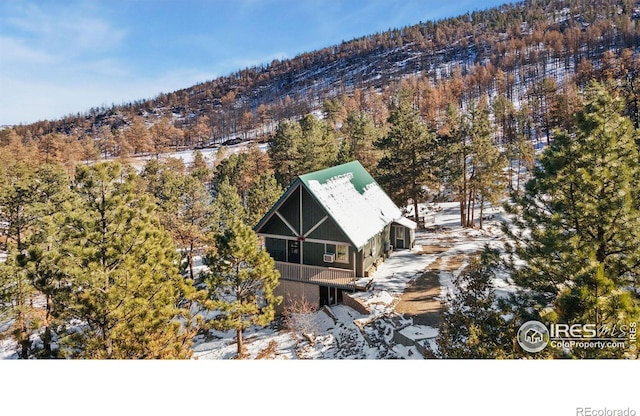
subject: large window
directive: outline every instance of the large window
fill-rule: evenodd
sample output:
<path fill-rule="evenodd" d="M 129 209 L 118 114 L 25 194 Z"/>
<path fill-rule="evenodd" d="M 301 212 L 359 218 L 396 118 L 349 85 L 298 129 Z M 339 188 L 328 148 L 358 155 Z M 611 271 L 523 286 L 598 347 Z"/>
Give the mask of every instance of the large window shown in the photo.
<path fill-rule="evenodd" d="M 349 262 L 348 255 L 349 251 L 347 245 L 337 245 L 336 248 L 336 261 L 338 262 L 347 263 Z"/>
<path fill-rule="evenodd" d="M 325 244 L 325 253 L 330 253 L 335 255 L 334 261 L 340 263 L 349 263 L 349 245 L 341 245 Z"/>

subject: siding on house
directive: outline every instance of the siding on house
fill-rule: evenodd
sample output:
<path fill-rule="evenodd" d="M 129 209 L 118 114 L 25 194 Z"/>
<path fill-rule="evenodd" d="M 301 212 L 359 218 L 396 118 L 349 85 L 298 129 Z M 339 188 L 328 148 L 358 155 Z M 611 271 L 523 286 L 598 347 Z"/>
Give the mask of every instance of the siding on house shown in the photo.
<path fill-rule="evenodd" d="M 335 254 L 335 246 L 331 244 L 317 243 L 304 242 L 303 255 L 304 253 L 304 264 L 311 265 L 353 270 L 354 264 L 354 257 L 353 255 L 354 251 L 353 247 L 349 246 L 349 249 L 347 262 L 335 261 L 332 263 L 325 262 L 323 258 L 325 253 L 334 252 Z"/>
<path fill-rule="evenodd" d="M 254 229 L 263 239 L 265 248 L 276 261 L 283 262 L 278 265 L 286 276 L 282 278 L 276 294 L 284 296 L 286 303 L 288 297 L 305 298 L 312 303 L 331 301 L 331 296 L 339 301 L 341 290 L 353 290 L 352 276 L 361 277 L 382 257 L 394 242 L 396 225 L 415 227 L 413 222 L 401 216 L 401 212 L 358 161 L 299 176 Z M 324 253 L 335 253 L 334 262 L 325 262 Z M 341 259 L 339 254 L 346 252 L 346 258 Z M 286 263 L 298 263 L 302 266 L 294 266 Z"/>
<path fill-rule="evenodd" d="M 286 244 L 286 240 L 282 239 L 271 238 L 267 237 L 265 240 L 265 247 L 267 251 L 275 261 L 287 261 L 286 254 L 287 247 Z"/>
<path fill-rule="evenodd" d="M 293 191 L 289 198 L 285 200 L 281 207 L 277 210 L 289 223 L 294 229 L 299 232 L 300 226 L 300 187 L 298 186 Z"/>
<path fill-rule="evenodd" d="M 285 236 L 292 237 L 296 236 L 289 228 L 279 217 L 274 215 L 265 225 L 262 229 L 261 233 L 268 234 Z"/>

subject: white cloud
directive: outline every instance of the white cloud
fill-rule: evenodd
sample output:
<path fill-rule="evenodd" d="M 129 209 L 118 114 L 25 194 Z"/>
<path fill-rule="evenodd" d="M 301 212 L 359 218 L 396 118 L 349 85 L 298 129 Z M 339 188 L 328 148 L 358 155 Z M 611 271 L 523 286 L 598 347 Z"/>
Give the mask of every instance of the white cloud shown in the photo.
<path fill-rule="evenodd" d="M 17 63 L 40 64 L 50 63 L 54 61 L 54 58 L 47 52 L 30 47 L 24 40 L 4 36 L 0 36 L 0 50 L 2 53 L 3 66 L 15 65 Z"/>
<path fill-rule="evenodd" d="M 163 92 L 169 92 L 215 78 L 217 75 L 189 70 L 177 70 L 161 74 L 155 78 L 102 77 L 85 81 L 71 80 L 27 80 L 16 78 L 0 77 L 0 84 L 3 92 L 0 96 L 0 125 L 28 123 L 46 119 L 57 119 L 70 114 L 83 113 L 94 107 L 117 105 L 140 99 L 152 98 Z"/>
<path fill-rule="evenodd" d="M 126 34 L 126 30 L 117 27 L 103 18 L 93 16 L 94 11 L 76 7 L 72 9 L 52 8 L 45 11 L 40 7 L 29 3 L 23 8 L 17 10 L 15 14 L 6 19 L 7 24 L 15 29 L 14 34 L 34 49 L 45 50 L 52 54 L 63 56 L 75 55 L 90 52 L 103 51 L 117 47 L 122 41 Z"/>
<path fill-rule="evenodd" d="M 148 82 L 136 82 L 130 79 L 130 69 L 117 57 L 118 48 L 124 41 L 127 31 L 96 15 L 97 11 L 76 4 L 71 8 L 58 4 L 54 6 L 17 3 L 0 21 L 4 27 L 0 31 L 0 53 L 2 57 L 0 65 L 0 124 L 26 123 L 43 119 L 58 118 L 70 113 L 83 112 L 91 107 L 113 102 L 119 103 L 133 92 L 146 92 L 143 88 Z"/>

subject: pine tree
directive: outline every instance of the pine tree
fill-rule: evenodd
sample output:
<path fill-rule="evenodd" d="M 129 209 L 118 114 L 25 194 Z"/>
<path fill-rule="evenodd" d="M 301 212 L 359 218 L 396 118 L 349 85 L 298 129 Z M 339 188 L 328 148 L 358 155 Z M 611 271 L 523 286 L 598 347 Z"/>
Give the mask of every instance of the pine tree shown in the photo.
<path fill-rule="evenodd" d="M 375 126 L 372 118 L 368 113 L 361 111 L 349 111 L 348 115 L 341 128 L 341 132 L 344 136 L 341 143 L 338 159 L 338 163 L 346 163 L 354 160 L 358 160 L 368 172 L 373 172 L 380 158 L 378 150 L 374 147 L 373 143 L 379 139 L 379 133 Z"/>
<path fill-rule="evenodd" d="M 283 187 L 287 187 L 295 178 L 299 174 L 297 161 L 299 158 L 298 154 L 299 144 L 302 139 L 302 131 L 299 124 L 295 121 L 281 120 L 275 132 L 269 139 L 267 153 L 269 156 L 274 169 L 276 178 Z"/>
<path fill-rule="evenodd" d="M 528 171 L 532 170 L 534 166 L 534 161 L 535 151 L 532 144 L 528 139 L 528 135 L 530 127 L 526 115 L 526 110 L 516 112 L 515 117 L 516 122 L 514 127 L 515 133 L 515 137 L 513 142 L 509 144 L 510 169 L 509 184 L 509 189 L 515 189 L 518 193 L 520 190 L 523 166 Z M 517 161 L 515 169 L 516 175 L 516 182 L 514 186 L 513 181 L 512 172 L 513 168 L 513 160 Z"/>
<path fill-rule="evenodd" d="M 638 200 L 640 185 L 639 153 L 635 143 L 637 134 L 630 119 L 622 114 L 623 102 L 619 97 L 613 97 L 599 84 L 591 84 L 587 91 L 586 105 L 576 118 L 575 134 L 558 133 L 553 143 L 540 158 L 540 164 L 522 196 L 514 196 L 514 204 L 505 206 L 509 212 L 516 215 L 513 226 L 505 229 L 513 239 L 515 254 L 527 264 L 513 271 L 517 283 L 528 290 L 541 320 L 566 323 L 595 324 L 600 328 L 638 320 L 639 308 L 637 287 L 640 271 L 640 216 Z M 621 355 L 625 350 L 575 350 L 573 355 L 587 357 Z"/>
<path fill-rule="evenodd" d="M 318 120 L 315 116 L 308 114 L 299 121 L 302 133 L 297 152 L 298 156 L 297 169 L 300 173 L 307 173 L 323 169 L 331 166 L 335 163 L 337 152 L 335 140 L 330 130 L 324 121 Z"/>
<path fill-rule="evenodd" d="M 260 247 L 259 239 L 250 227 L 234 219 L 226 230 L 216 236 L 216 253 L 208 255 L 205 262 L 212 270 L 205 279 L 209 294 L 208 308 L 220 313 L 209 323 L 215 328 L 221 330 L 235 329 L 237 336 L 237 348 L 238 356 L 242 356 L 244 351 L 243 332 L 251 325 L 265 326 L 275 318 L 275 307 L 283 300 L 273 293 L 278 284 L 279 273 L 275 268 L 275 263 L 266 250 Z"/>
<path fill-rule="evenodd" d="M 213 234 L 222 232 L 229 227 L 233 220 L 245 221 L 246 214 L 240 197 L 236 187 L 232 185 L 225 179 L 218 187 L 217 194 L 212 205 L 212 230 Z"/>
<path fill-rule="evenodd" d="M 260 220 L 279 199 L 283 192 L 282 188 L 277 182 L 273 175 L 265 173 L 259 176 L 252 186 L 248 189 L 246 200 L 247 224 L 252 227 Z"/>
<path fill-rule="evenodd" d="M 469 177 L 468 160 L 470 152 L 470 147 L 462 118 L 455 105 L 451 104 L 447 107 L 445 121 L 438 133 L 437 139 L 437 148 L 441 150 L 436 154 L 436 163 L 438 167 L 438 174 L 439 178 L 452 193 L 453 198 L 459 202 L 460 206 L 460 225 L 464 227 L 467 223 L 467 190 L 469 186 Z"/>
<path fill-rule="evenodd" d="M 80 322 L 64 340 L 72 355 L 87 358 L 189 358 L 194 322 L 188 309 L 188 302 L 196 295 L 191 281 L 182 278 L 179 273 L 177 253 L 169 235 L 162 229 L 154 212 L 155 208 L 144 194 L 138 192 L 135 174 L 125 171 L 117 164 L 102 163 L 88 167 L 79 166 L 72 188 L 79 198 L 73 206 L 67 204 L 64 211 L 58 217 L 60 247 L 53 253 L 56 257 L 49 263 L 56 266 L 55 275 L 59 280 L 56 284 L 65 289 L 67 296 L 54 296 L 55 309 L 63 312 L 66 323 Z"/>
<path fill-rule="evenodd" d="M 49 358 L 55 356 L 56 352 L 52 350 L 53 328 L 57 326 L 59 311 L 55 310 L 53 300 L 54 296 L 65 296 L 65 290 L 53 284 L 57 270 L 56 265 L 50 263 L 55 256 L 52 255 L 59 245 L 59 238 L 54 219 L 63 210 L 65 204 L 73 204 L 75 196 L 71 191 L 69 180 L 63 168 L 57 165 L 45 165 L 38 168 L 36 173 L 38 180 L 38 201 L 34 203 L 32 208 L 38 213 L 38 218 L 33 232 L 27 240 L 27 248 L 18 257 L 19 264 L 28 277 L 30 283 L 38 292 L 40 297 L 44 297 L 45 307 L 40 313 L 44 329 L 40 336 L 43 347 L 38 356 Z"/>
<path fill-rule="evenodd" d="M 191 176 L 195 177 L 205 185 L 211 180 L 212 176 L 212 172 L 209 168 L 205 159 L 201 151 L 197 150 L 194 154 L 194 159 L 193 163 L 188 170 Z"/>
<path fill-rule="evenodd" d="M 454 282 L 455 289 L 453 293 L 449 293 L 444 303 L 443 321 L 436 339 L 437 349 L 435 356 L 441 358 L 512 358 L 515 354 L 513 343 L 516 333 L 513 322 L 504 318 L 502 307 L 498 301 L 492 281 L 499 269 L 499 253 L 495 250 L 485 247 L 484 251 L 478 256 L 472 259 L 470 266 Z"/>
<path fill-rule="evenodd" d="M 125 131 L 123 139 L 123 145 L 132 150 L 134 154 L 142 154 L 152 152 L 154 147 L 153 144 L 153 139 L 148 128 L 146 126 L 143 119 L 137 115 L 132 122 L 131 126 Z"/>
<path fill-rule="evenodd" d="M 0 263 L 0 318 L 4 323 L 9 321 L 10 325 L 3 328 L 17 343 L 19 347 L 18 356 L 22 359 L 29 359 L 32 352 L 32 336 L 43 325 L 43 318 L 41 310 L 33 306 L 39 295 L 29 280 L 28 276 L 18 260 L 15 250 L 10 249 L 7 259 Z M 0 333 L 0 337 L 5 334 Z"/>
<path fill-rule="evenodd" d="M 161 218 L 164 225 L 171 235 L 178 246 L 183 251 L 191 280 L 195 279 L 194 270 L 194 257 L 205 250 L 210 240 L 209 233 L 211 229 L 211 219 L 213 212 L 210 194 L 202 183 L 196 178 L 190 175 L 183 175 L 178 178 L 178 187 L 170 202 L 163 211 Z"/>
<path fill-rule="evenodd" d="M 20 346 L 20 358 L 29 358 L 34 350 L 32 343 L 33 335 L 44 326 L 46 338 L 51 322 L 50 296 L 44 289 L 38 285 L 26 266 L 34 240 L 40 233 L 48 218 L 60 209 L 63 202 L 68 200 L 69 196 L 68 182 L 65 171 L 61 166 L 49 164 L 34 168 L 19 161 L 13 168 L 11 174 L 4 177 L 5 182 L 0 187 L 0 214 L 6 225 L 6 246 L 7 260 L 0 263 L 0 314 L 12 319 L 13 323 L 10 327 L 13 336 Z M 46 309 L 36 306 L 44 296 L 46 301 Z M 45 339 L 45 349 L 49 347 Z"/>
<path fill-rule="evenodd" d="M 383 151 L 383 155 L 378 164 L 378 178 L 381 185 L 397 204 L 404 207 L 410 198 L 413 203 L 416 222 L 418 218 L 418 203 L 426 199 L 425 188 L 435 183 L 435 136 L 431 134 L 427 126 L 422 120 L 419 112 L 413 103 L 413 89 L 409 87 L 404 87 L 397 93 L 395 102 L 392 106 L 389 119 L 390 127 L 389 133 L 377 142 L 376 146 Z"/>
<path fill-rule="evenodd" d="M 474 223 L 474 207 L 478 201 L 480 210 L 479 227 L 482 228 L 484 208 L 487 202 L 497 205 L 506 191 L 507 179 L 503 171 L 507 166 L 507 158 L 500 151 L 492 140 L 491 127 L 487 105 L 482 104 L 477 107 L 472 105 L 469 116 L 470 121 L 471 151 L 469 188 L 467 206 L 467 226 L 472 227 Z"/>
<path fill-rule="evenodd" d="M 0 189 L 0 216 L 5 225 L 6 240 L 14 242 L 17 250 L 22 251 L 25 247 L 25 240 L 38 218 L 39 214 L 34 206 L 38 200 L 38 180 L 35 169 L 29 164 L 21 162 L 13 166 L 11 170 L 3 179 L 2 187 Z"/>

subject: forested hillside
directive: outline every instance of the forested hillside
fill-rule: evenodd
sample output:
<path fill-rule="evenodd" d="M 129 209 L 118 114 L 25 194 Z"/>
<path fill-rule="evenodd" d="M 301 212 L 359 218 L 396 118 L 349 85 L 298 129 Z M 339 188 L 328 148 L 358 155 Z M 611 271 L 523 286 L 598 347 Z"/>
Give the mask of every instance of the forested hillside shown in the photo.
<path fill-rule="evenodd" d="M 140 130 L 140 121 L 148 128 L 161 122 L 177 128 L 179 132 L 161 130 L 165 142 L 176 147 L 192 147 L 236 137 L 266 138 L 280 120 L 303 115 L 321 109 L 328 100 L 356 96 L 389 95 L 401 79 L 411 78 L 422 84 L 422 112 L 430 121 L 451 102 L 465 103 L 484 94 L 504 96 L 509 101 L 529 104 L 537 120 L 544 117 L 549 90 L 575 83 L 582 88 L 587 80 L 619 69 L 626 73 L 622 76 L 638 77 L 637 58 L 633 54 L 639 45 L 638 23 L 640 6 L 634 0 L 556 1 L 519 2 L 435 22 L 427 22 L 374 34 L 300 55 L 294 58 L 244 69 L 224 77 L 142 101 L 105 108 L 98 107 L 60 120 L 49 120 L 16 128 L 17 134 L 29 140 L 60 132 L 77 141 L 90 136 L 103 154 L 120 156 L 150 151 L 148 140 Z M 127 145 L 115 145 L 114 141 L 124 141 Z"/>
<path fill-rule="evenodd" d="M 503 316 L 571 321 L 590 319 L 610 323 L 620 319 L 637 319 L 639 264 L 638 131 L 640 124 L 640 6 L 633 1 L 529 1 L 372 35 L 255 68 L 141 102 L 91 110 L 83 114 L 0 130 L 0 223 L 2 227 L 0 274 L 0 342 L 16 342 L 19 357 L 189 358 L 194 336 L 212 329 L 237 331 L 238 355 L 243 356 L 242 334 L 249 326 L 270 323 L 279 300 L 271 293 L 278 279 L 252 228 L 298 175 L 358 159 L 406 214 L 422 223 L 421 203 L 445 201 L 459 203 L 460 227 L 483 229 L 484 210 L 509 198 L 513 227 L 504 232 L 511 241 L 511 254 L 532 266 L 509 270 L 529 297 L 515 299 L 508 312 L 492 315 L 509 335 L 515 321 L 505 322 Z M 239 154 L 219 145 L 214 161 L 197 151 L 191 164 L 167 157 L 167 151 L 208 147 L 236 138 L 267 141 L 267 152 L 252 144 Z M 455 347 L 471 340 L 449 326 L 439 352 L 446 357 L 472 356 L 491 342 Z M 492 255 L 486 255 L 468 279 L 482 280 L 493 271 Z M 497 344 L 494 353 L 507 357 L 522 356 L 523 351 Z M 550 356 L 598 356 L 599 351 L 568 353 L 548 350 Z M 136 170 L 129 165 L 135 156 L 146 156 L 145 165 Z M 451 319 L 470 319 L 463 304 Z M 198 258 L 208 267 L 201 276 L 195 269 Z M 548 147 L 536 160 L 534 147 Z"/>

